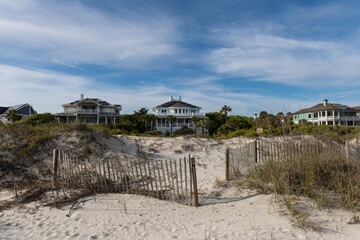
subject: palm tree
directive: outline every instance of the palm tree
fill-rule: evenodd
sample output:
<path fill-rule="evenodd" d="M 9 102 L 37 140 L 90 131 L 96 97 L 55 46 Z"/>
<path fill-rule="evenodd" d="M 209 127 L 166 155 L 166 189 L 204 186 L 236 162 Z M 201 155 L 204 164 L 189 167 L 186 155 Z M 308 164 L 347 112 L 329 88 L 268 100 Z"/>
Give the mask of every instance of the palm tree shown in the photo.
<path fill-rule="evenodd" d="M 21 115 L 20 116 L 16 110 L 10 110 L 6 115 L 6 119 L 11 122 L 14 122 L 20 120 L 22 118 Z"/>
<path fill-rule="evenodd" d="M 195 127 L 196 127 L 196 129 L 200 128 L 201 130 L 202 135 L 206 134 L 205 133 L 205 128 L 208 128 L 210 124 L 210 122 L 209 118 L 205 118 L 207 119 L 203 119 L 198 122 L 197 123 Z"/>
<path fill-rule="evenodd" d="M 232 108 L 230 106 L 224 105 L 220 111 L 220 113 L 224 113 L 225 115 L 225 123 L 227 123 L 227 113 L 232 111 Z"/>
<path fill-rule="evenodd" d="M 166 121 L 170 123 L 171 131 L 172 134 L 172 124 L 176 121 L 176 117 L 173 115 L 169 115 L 168 117 L 167 115 Z"/>
<path fill-rule="evenodd" d="M 154 129 L 154 123 L 157 121 L 158 117 L 154 115 L 150 114 L 149 116 L 148 114 L 148 118 L 150 122 L 150 127 L 152 132 Z"/>
<path fill-rule="evenodd" d="M 196 132 L 197 128 L 196 130 L 196 125 L 200 120 L 197 116 L 194 116 L 189 120 L 194 124 L 195 134 Z"/>
<path fill-rule="evenodd" d="M 202 135 L 204 135 L 204 131 L 205 125 L 204 120 L 200 120 L 200 121 L 196 123 L 195 128 L 195 129 L 199 129 L 200 127 Z"/>

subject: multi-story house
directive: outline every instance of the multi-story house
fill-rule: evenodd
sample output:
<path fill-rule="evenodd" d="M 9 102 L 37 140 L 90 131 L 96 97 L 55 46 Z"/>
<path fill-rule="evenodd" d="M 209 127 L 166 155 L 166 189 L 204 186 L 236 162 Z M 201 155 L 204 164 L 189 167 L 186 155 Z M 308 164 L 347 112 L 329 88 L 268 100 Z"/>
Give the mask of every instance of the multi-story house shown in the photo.
<path fill-rule="evenodd" d="M 312 107 L 304 109 L 298 111 L 293 114 L 293 120 L 295 124 L 299 124 L 300 120 L 305 120 L 315 125 L 332 125 L 355 126 L 360 126 L 360 107 L 348 107 L 350 106 L 334 103 L 329 103 L 326 98 L 323 102 Z"/>
<path fill-rule="evenodd" d="M 30 104 L 26 103 L 27 104 L 21 104 L 13 106 L 7 107 L 0 107 L 0 122 L 6 123 L 7 122 L 8 122 L 6 118 L 7 113 L 11 110 L 16 110 L 19 115 L 23 118 L 30 116 L 37 113 L 34 109 Z"/>
<path fill-rule="evenodd" d="M 181 96 L 177 97 L 171 96 L 168 102 L 166 102 L 153 108 L 152 113 L 158 117 L 156 124 L 156 129 L 165 133 L 167 131 L 171 132 L 171 124 L 165 119 L 170 115 L 176 116 L 176 121 L 172 125 L 172 130 L 173 132 L 185 126 L 194 130 L 195 130 L 194 123 L 190 121 L 192 117 L 197 116 L 200 120 L 205 118 L 205 114 L 200 112 L 201 108 L 199 107 L 182 101 Z"/>
<path fill-rule="evenodd" d="M 120 113 L 122 106 L 117 104 L 114 105 L 100 99 L 96 98 L 84 98 L 84 94 L 80 94 L 80 99 L 73 102 L 62 105 L 64 112 L 55 114 L 55 115 L 59 122 L 66 123 L 78 122 L 82 122 L 94 124 L 101 123 L 115 123 L 119 121 Z"/>

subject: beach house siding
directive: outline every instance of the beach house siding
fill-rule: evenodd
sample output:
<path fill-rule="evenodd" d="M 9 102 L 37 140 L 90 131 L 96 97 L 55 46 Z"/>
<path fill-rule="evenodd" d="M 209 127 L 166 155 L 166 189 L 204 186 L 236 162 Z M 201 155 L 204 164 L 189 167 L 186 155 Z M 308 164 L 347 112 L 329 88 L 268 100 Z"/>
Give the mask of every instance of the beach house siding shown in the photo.
<path fill-rule="evenodd" d="M 331 125 L 354 126 L 360 126 L 360 107 L 350 107 L 346 105 L 334 103 L 329 103 L 327 99 L 325 99 L 322 104 L 318 104 L 310 108 L 302 109 L 298 111 L 293 114 L 293 122 L 298 125 L 302 120 L 306 120 L 306 121 L 315 125 L 328 125 L 333 126 Z"/>
<path fill-rule="evenodd" d="M 157 106 L 158 107 L 153 108 L 152 113 L 158 118 L 156 122 L 156 130 L 164 132 L 171 132 L 171 124 L 165 119 L 169 116 L 172 115 L 176 117 L 176 121 L 172 125 L 172 132 L 173 132 L 184 127 L 184 126 L 194 130 L 195 132 L 195 127 L 191 120 L 192 117 L 197 116 L 200 120 L 205 118 L 205 114 L 200 112 L 201 108 L 191 104 L 182 101 L 181 95 L 176 98 L 171 96 L 168 102 L 162 104 Z"/>
<path fill-rule="evenodd" d="M 114 105 L 100 99 L 96 98 L 84 98 L 84 94 L 80 94 L 80 99 L 73 102 L 62 105 L 64 109 L 64 112 L 55 114 L 56 119 L 57 118 L 58 122 L 65 123 L 82 122 L 91 124 L 106 123 L 118 123 L 120 116 L 120 111 L 122 110 L 122 106 L 118 104 Z"/>

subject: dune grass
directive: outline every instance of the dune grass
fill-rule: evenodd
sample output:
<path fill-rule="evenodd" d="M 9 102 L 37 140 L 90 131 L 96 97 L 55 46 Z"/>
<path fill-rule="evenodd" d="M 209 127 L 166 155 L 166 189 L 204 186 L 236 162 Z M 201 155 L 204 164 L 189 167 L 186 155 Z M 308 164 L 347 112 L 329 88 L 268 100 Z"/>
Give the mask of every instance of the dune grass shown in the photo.
<path fill-rule="evenodd" d="M 315 200 L 319 206 L 332 207 L 339 206 L 352 211 L 356 212 L 360 211 L 360 160 L 347 161 L 344 157 L 325 154 L 318 155 L 310 155 L 300 158 L 291 158 L 280 161 L 268 161 L 262 165 L 258 165 L 251 168 L 246 179 L 248 187 L 252 188 L 264 193 L 273 192 L 283 195 L 292 195 L 309 197 Z"/>

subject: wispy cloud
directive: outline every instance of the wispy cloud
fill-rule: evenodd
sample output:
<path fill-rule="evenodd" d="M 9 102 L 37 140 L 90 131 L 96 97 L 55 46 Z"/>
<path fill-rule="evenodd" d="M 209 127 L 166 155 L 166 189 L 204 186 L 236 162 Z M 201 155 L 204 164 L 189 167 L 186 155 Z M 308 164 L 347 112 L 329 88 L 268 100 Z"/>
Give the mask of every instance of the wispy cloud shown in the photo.
<path fill-rule="evenodd" d="M 278 31 L 271 31 L 257 27 L 245 28 L 232 27 L 227 29 L 213 31 L 213 33 L 223 47 L 211 50 L 207 60 L 213 71 L 218 73 L 244 77 L 256 77 L 256 80 L 280 83 L 289 85 L 308 86 L 321 86 L 325 84 L 329 86 L 335 86 L 347 83 L 359 85 L 359 82 L 353 82 L 360 78 L 360 51 L 357 46 L 355 41 L 346 43 L 330 41 L 304 40 L 293 37 L 285 37 Z"/>
<path fill-rule="evenodd" d="M 254 93 L 234 93 L 220 86 L 207 83 L 206 87 L 199 85 L 191 85 L 187 87 L 183 85 L 173 84 L 164 85 L 149 83 L 144 83 L 136 89 L 113 85 L 100 84 L 92 79 L 55 72 L 41 69 L 33 69 L 4 65 L 0 65 L 0 86 L 1 106 L 8 106 L 27 102 L 33 105 L 38 112 L 51 112 L 53 113 L 62 111 L 62 104 L 78 99 L 82 92 L 88 97 L 95 97 L 103 99 L 115 104 L 123 104 L 123 113 L 131 113 L 135 110 L 145 107 L 150 109 L 168 100 L 169 95 L 178 96 L 182 96 L 184 101 L 197 105 L 203 108 L 203 112 L 214 111 L 219 111 L 224 104 L 230 105 L 233 109 L 232 113 L 246 115 L 250 116 L 254 113 L 265 109 L 274 112 L 296 109 L 299 103 L 293 100 L 277 97 L 264 96 Z M 283 106 L 286 101 L 287 105 Z"/>
<path fill-rule="evenodd" d="M 115 14 L 107 13 L 85 6 L 77 1 L 54 1 L 22 0 L 20 4 L 18 1 L 0 1 L 0 42 L 2 46 L 2 56 L 17 59 L 49 61 L 56 63 L 73 64 L 110 64 L 122 66 L 140 65 L 149 60 L 159 57 L 172 55 L 178 52 L 176 42 L 179 38 L 176 28 L 176 21 L 144 5 L 140 6 L 136 10 L 123 6 Z M 141 7 L 145 8 L 140 12 Z"/>

